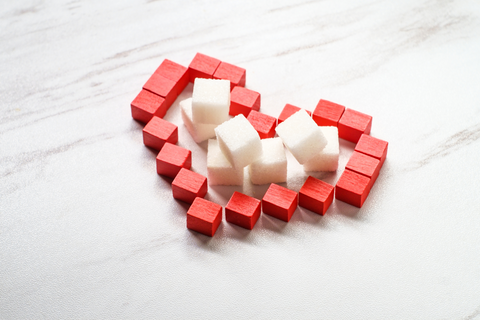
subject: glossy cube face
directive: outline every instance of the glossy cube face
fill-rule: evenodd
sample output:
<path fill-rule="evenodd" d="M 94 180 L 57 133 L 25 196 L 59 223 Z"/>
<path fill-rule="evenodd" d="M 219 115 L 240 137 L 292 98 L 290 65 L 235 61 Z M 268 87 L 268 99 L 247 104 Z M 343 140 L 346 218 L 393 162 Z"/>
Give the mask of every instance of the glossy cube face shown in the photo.
<path fill-rule="evenodd" d="M 192 97 L 192 118 L 194 123 L 215 124 L 221 124 L 229 119 L 230 95 L 229 82 L 225 80 L 219 80 L 198 78 L 195 80 Z"/>
<path fill-rule="evenodd" d="M 218 141 L 214 139 L 210 139 L 208 142 L 207 163 L 208 180 L 210 185 L 243 185 L 244 175 L 244 168 L 235 168 L 226 158 L 220 149 Z"/>
<path fill-rule="evenodd" d="M 172 193 L 174 198 L 182 201 L 191 204 L 197 196 L 198 197 L 203 198 L 206 194 L 208 190 L 207 182 L 207 178 L 199 174 L 184 168 L 181 168 L 172 183 Z"/>
<path fill-rule="evenodd" d="M 337 126 L 339 121 L 345 110 L 345 107 L 341 105 L 325 100 L 320 100 L 315 109 L 312 115 L 313 120 L 320 126 Z"/>
<path fill-rule="evenodd" d="M 322 215 L 327 211 L 333 200 L 334 191 L 334 187 L 327 183 L 313 177 L 309 176 L 302 187 L 299 192 L 299 205 L 309 210 Z"/>
<path fill-rule="evenodd" d="M 262 148 L 261 141 L 258 134 L 253 127 L 244 116 L 241 114 L 215 128 L 216 136 L 221 150 L 230 163 L 236 168 L 242 168 L 253 162 L 261 156 L 262 152 Z"/>
<path fill-rule="evenodd" d="M 320 127 L 324 135 L 327 140 L 327 144 L 323 150 L 305 163 L 303 166 L 305 171 L 323 171 L 332 172 L 338 170 L 339 154 L 339 145 L 338 128 L 329 126 L 331 127 Z"/>
<path fill-rule="evenodd" d="M 146 90 L 142 89 L 140 92 L 132 102 L 131 107 L 132 117 L 136 120 L 147 123 L 155 116 L 162 118 L 166 113 L 168 108 L 165 102 L 165 98 Z"/>
<path fill-rule="evenodd" d="M 235 86 L 239 86 L 244 87 L 246 82 L 246 70 L 242 68 L 225 62 L 221 62 L 215 72 L 213 76 L 214 79 L 222 79 L 230 81 L 230 89 L 232 90 Z"/>
<path fill-rule="evenodd" d="M 371 129 L 372 121 L 372 117 L 357 111 L 347 108 L 338 123 L 339 137 L 346 140 L 354 143 L 358 142 L 362 134 L 369 134 Z"/>
<path fill-rule="evenodd" d="M 288 149 L 301 165 L 314 157 L 316 155 L 327 145 L 327 141 L 321 130 L 306 112 L 305 110 L 301 110 L 288 118 L 276 127 L 276 132 Z"/>
<path fill-rule="evenodd" d="M 169 142 L 173 144 L 176 144 L 178 140 L 178 130 L 177 126 L 161 118 L 157 117 L 153 117 L 147 124 L 143 129 L 143 136 L 144 144 L 147 146 L 157 150 L 161 150 L 165 142 Z"/>
<path fill-rule="evenodd" d="M 345 169 L 345 170 L 335 186 L 335 197 L 336 199 L 350 204 L 357 207 L 362 207 L 370 191 L 370 178 L 352 171 Z"/>
<path fill-rule="evenodd" d="M 250 230 L 252 229 L 258 220 L 261 210 L 261 201 L 254 198 L 238 192 L 234 192 L 228 203 L 225 208 L 226 221 L 237 225 Z"/>
<path fill-rule="evenodd" d="M 201 78 L 212 79 L 215 72 L 221 62 L 220 60 L 208 56 L 198 52 L 192 61 L 189 66 L 189 81 L 193 83 L 196 78 Z"/>
<path fill-rule="evenodd" d="M 262 147 L 262 153 L 261 157 L 249 165 L 249 170 L 251 182 L 257 185 L 275 183 L 281 183 L 286 182 L 287 176 L 287 160 L 283 143 L 280 138 L 261 139 Z"/>
<path fill-rule="evenodd" d="M 284 121 L 292 115 L 303 109 L 290 104 L 286 104 L 282 110 L 278 118 L 278 125 Z M 305 110 L 309 116 L 311 116 L 311 112 L 307 110 Z"/>
<path fill-rule="evenodd" d="M 187 228 L 194 231 L 198 232 L 211 237 L 214 235 L 220 224 L 222 219 L 222 207 L 215 203 L 209 201 L 202 198 L 196 197 L 192 203 L 192 204 L 187 212 Z"/>
<path fill-rule="evenodd" d="M 375 158 L 379 160 L 382 166 L 387 156 L 388 142 L 372 137 L 369 135 L 363 134 L 360 138 L 355 148 L 355 151 L 368 155 Z"/>
<path fill-rule="evenodd" d="M 181 168 L 190 169 L 191 165 L 191 151 L 176 145 L 166 142 L 158 154 L 156 158 L 157 174 L 164 175 L 174 179 L 180 170 Z"/>
<path fill-rule="evenodd" d="M 259 111 L 260 107 L 260 99 L 261 97 L 259 93 L 245 88 L 236 85 L 231 92 L 231 101 L 229 114 L 232 116 L 235 116 L 242 113 L 245 117 L 248 117 L 249 113 L 253 110 Z"/>
<path fill-rule="evenodd" d="M 286 222 L 290 220 L 297 207 L 298 201 L 298 194 L 293 191 L 278 185 L 272 183 L 262 199 L 262 209 L 264 213 Z"/>
<path fill-rule="evenodd" d="M 270 116 L 259 112 L 253 109 L 248 115 L 247 119 L 258 133 L 261 140 L 262 139 L 273 138 L 275 135 L 276 122 L 276 118 Z"/>

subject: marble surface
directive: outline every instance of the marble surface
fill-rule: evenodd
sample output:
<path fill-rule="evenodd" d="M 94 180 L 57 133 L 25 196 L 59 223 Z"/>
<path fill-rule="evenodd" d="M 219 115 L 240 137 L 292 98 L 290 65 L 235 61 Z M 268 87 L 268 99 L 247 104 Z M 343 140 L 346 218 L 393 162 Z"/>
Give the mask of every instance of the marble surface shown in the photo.
<path fill-rule="evenodd" d="M 181 319 L 276 318 L 295 319 L 480 319 L 480 1 L 473 1 L 176 1 L 58 1 L 25 0 L 4 2 L 0 9 L 0 319 Z M 311 110 L 322 97 L 373 116 L 372 135 L 390 142 L 387 161 L 362 210 L 337 201 L 323 217 L 298 208 L 289 224 L 263 215 L 251 233 L 224 221 L 212 239 L 185 229 L 186 205 L 172 199 L 169 180 L 155 174 L 155 153 L 142 145 L 142 125 L 131 118 L 130 103 L 151 74 L 165 57 L 187 66 L 198 51 L 247 69 L 247 87 L 262 93 L 262 111 L 276 117 L 286 102 Z M 180 145 L 193 150 L 193 170 L 205 174 L 206 144 L 195 144 L 181 122 L 178 101 L 191 95 L 191 84 L 164 117 L 179 125 Z M 254 187 L 246 182 L 243 187 L 210 187 L 207 198 L 224 206 L 234 189 L 261 198 L 267 187 Z M 307 176 L 291 157 L 287 187 L 297 191 Z M 335 183 L 354 147 L 343 140 L 338 174 L 315 174 L 324 181 Z"/>

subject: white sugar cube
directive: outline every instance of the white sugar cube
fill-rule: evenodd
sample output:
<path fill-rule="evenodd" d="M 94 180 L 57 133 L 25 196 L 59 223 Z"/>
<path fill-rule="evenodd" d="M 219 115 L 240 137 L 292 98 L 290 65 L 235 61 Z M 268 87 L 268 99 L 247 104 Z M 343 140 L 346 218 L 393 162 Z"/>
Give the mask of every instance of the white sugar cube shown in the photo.
<path fill-rule="evenodd" d="M 216 124 L 220 124 L 229 119 L 230 97 L 230 81 L 226 80 L 196 78 L 194 84 L 192 98 L 192 118 L 194 123 Z"/>
<path fill-rule="evenodd" d="M 242 168 L 248 165 L 260 157 L 262 153 L 262 145 L 258 133 L 242 113 L 218 126 L 215 130 L 216 136 L 221 150 L 230 163 L 236 168 Z"/>
<path fill-rule="evenodd" d="M 183 120 L 184 124 L 195 142 L 199 143 L 211 138 L 215 138 L 215 133 L 214 129 L 218 126 L 214 124 L 210 124 L 194 123 L 192 119 L 192 98 L 188 98 L 180 102 L 182 120 Z"/>
<path fill-rule="evenodd" d="M 326 146 L 327 141 L 321 130 L 312 118 L 308 114 L 305 110 L 302 109 L 288 118 L 276 127 L 276 132 L 288 149 L 300 164 L 303 164 L 316 155 Z"/>
<path fill-rule="evenodd" d="M 339 146 L 338 127 L 329 126 L 327 127 L 320 127 L 328 142 L 324 149 L 319 153 L 309 160 L 303 165 L 305 171 L 336 171 L 338 167 L 339 155 Z"/>
<path fill-rule="evenodd" d="M 283 143 L 280 138 L 261 139 L 262 147 L 262 156 L 253 163 L 249 165 L 249 169 L 250 179 L 253 184 L 281 183 L 286 182 L 287 176 L 287 160 Z"/>
<path fill-rule="evenodd" d="M 207 163 L 207 167 L 208 181 L 210 185 L 243 185 L 244 175 L 244 168 L 235 169 L 230 163 L 225 157 L 219 147 L 217 140 L 211 138 L 208 142 Z"/>

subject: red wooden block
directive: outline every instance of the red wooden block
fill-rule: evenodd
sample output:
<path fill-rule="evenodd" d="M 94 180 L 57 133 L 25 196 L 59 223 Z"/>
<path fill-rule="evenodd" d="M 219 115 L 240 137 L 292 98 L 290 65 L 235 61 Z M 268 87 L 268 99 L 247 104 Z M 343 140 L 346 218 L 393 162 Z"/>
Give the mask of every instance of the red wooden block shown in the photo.
<path fill-rule="evenodd" d="M 165 115 L 168 108 L 163 97 L 161 97 L 149 91 L 145 90 L 141 90 L 140 92 L 132 102 L 131 105 L 132 117 L 136 120 L 147 123 L 151 120 L 153 116 L 161 117 L 161 118 Z"/>
<path fill-rule="evenodd" d="M 220 65 L 221 61 L 217 59 L 210 57 L 198 52 L 188 67 L 189 71 L 189 81 L 193 83 L 196 77 L 203 78 L 211 79 L 217 68 Z"/>
<path fill-rule="evenodd" d="M 206 194 L 208 190 L 207 182 L 207 178 L 200 174 L 194 172 L 185 168 L 181 168 L 172 183 L 172 192 L 174 198 L 188 203 L 192 203 L 196 197 L 203 198 Z"/>
<path fill-rule="evenodd" d="M 156 73 L 162 76 L 175 82 L 176 83 L 174 87 L 175 93 L 176 96 L 180 95 L 187 85 L 189 81 L 189 77 L 188 68 L 185 67 L 179 64 L 167 59 L 165 59 L 157 69 L 155 72 Z"/>
<path fill-rule="evenodd" d="M 301 108 L 295 106 L 290 104 L 286 104 L 279 116 L 278 119 L 278 125 L 284 121 L 289 117 L 295 113 L 301 110 Z M 311 117 L 311 112 L 307 110 L 306 111 Z"/>
<path fill-rule="evenodd" d="M 236 86 L 240 86 L 244 87 L 246 80 L 246 70 L 242 68 L 225 62 L 221 62 L 215 72 L 213 76 L 214 79 L 224 79 L 230 81 L 231 90 Z"/>
<path fill-rule="evenodd" d="M 260 215 L 261 209 L 261 202 L 254 198 L 246 195 L 239 192 L 234 192 L 228 203 L 225 208 L 226 221 L 237 225 L 247 229 L 252 230 L 258 219 Z"/>
<path fill-rule="evenodd" d="M 315 109 L 312 115 L 312 119 L 320 126 L 337 126 L 339 121 L 345 110 L 345 107 L 341 105 L 325 100 L 320 100 Z"/>
<path fill-rule="evenodd" d="M 156 166 L 158 174 L 167 176 L 174 179 L 180 170 L 181 168 L 190 169 L 191 165 L 191 151 L 176 145 L 166 142 L 163 147 L 158 154 L 156 158 Z"/>
<path fill-rule="evenodd" d="M 177 93 L 175 89 L 176 82 L 165 77 L 157 73 L 153 73 L 151 77 L 147 81 L 142 88 L 156 94 L 164 98 L 167 109 L 171 106 L 177 97 Z"/>
<path fill-rule="evenodd" d="M 161 118 L 154 116 L 147 124 L 143 129 L 143 140 L 145 145 L 149 147 L 153 148 L 157 150 L 161 150 L 165 142 L 169 142 L 173 144 L 176 144 L 178 140 L 178 130 L 177 126 Z"/>
<path fill-rule="evenodd" d="M 365 201 L 370 191 L 370 179 L 363 175 L 354 172 L 347 169 L 345 170 L 340 178 L 337 182 L 335 189 L 335 197 L 336 199 L 350 204 L 357 207 L 361 208 Z"/>
<path fill-rule="evenodd" d="M 192 204 L 187 212 L 187 228 L 211 237 L 214 235 L 220 224 L 222 219 L 222 206 L 202 198 L 196 197 Z"/>
<path fill-rule="evenodd" d="M 373 157 L 380 161 L 380 166 L 382 166 L 387 156 L 388 142 L 372 137 L 369 135 L 363 134 L 360 138 L 354 150 Z"/>
<path fill-rule="evenodd" d="M 381 165 L 379 160 L 359 152 L 354 151 L 347 164 L 345 168 L 352 171 L 363 175 L 370 178 L 370 188 L 372 187 L 376 180 L 380 171 Z"/>
<path fill-rule="evenodd" d="M 298 194 L 293 191 L 273 183 L 272 183 L 265 194 L 262 200 L 262 209 L 264 213 L 270 215 L 283 221 L 288 222 L 291 218 L 293 214 L 297 207 L 298 201 Z"/>
<path fill-rule="evenodd" d="M 270 116 L 259 112 L 254 110 L 252 110 L 248 115 L 247 119 L 252 125 L 258 133 L 261 139 L 272 138 L 275 136 L 276 118 Z"/>
<path fill-rule="evenodd" d="M 334 190 L 334 186 L 313 177 L 309 176 L 303 185 L 299 192 L 299 205 L 305 208 L 323 216 L 333 201 Z"/>
<path fill-rule="evenodd" d="M 229 114 L 233 116 L 240 114 L 243 114 L 246 118 L 253 109 L 257 111 L 260 109 L 260 105 L 261 97 L 259 93 L 236 85 L 231 92 Z"/>
<path fill-rule="evenodd" d="M 362 134 L 369 134 L 371 129 L 372 121 L 372 117 L 357 111 L 347 108 L 338 123 L 339 137 L 352 142 L 357 143 L 360 138 Z"/>

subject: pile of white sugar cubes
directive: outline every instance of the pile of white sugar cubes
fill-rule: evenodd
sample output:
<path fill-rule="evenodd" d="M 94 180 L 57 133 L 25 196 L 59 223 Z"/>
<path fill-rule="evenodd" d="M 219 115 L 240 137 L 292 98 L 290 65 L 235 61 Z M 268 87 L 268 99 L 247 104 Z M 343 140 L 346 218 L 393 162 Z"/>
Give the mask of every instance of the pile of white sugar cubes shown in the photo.
<path fill-rule="evenodd" d="M 185 125 L 195 142 L 199 143 L 208 139 L 207 164 L 208 181 L 210 185 L 244 185 L 244 168 L 248 166 L 249 174 L 251 182 L 256 185 L 287 182 L 287 159 L 285 146 L 303 167 L 305 171 L 336 171 L 338 167 L 339 151 L 338 127 L 319 127 L 304 109 L 300 110 L 278 125 L 275 130 L 278 137 L 270 138 L 261 140 L 258 133 L 242 113 L 232 118 L 229 116 L 230 104 L 230 81 L 223 80 L 196 78 L 194 84 L 192 97 L 180 102 L 182 118 Z"/>

